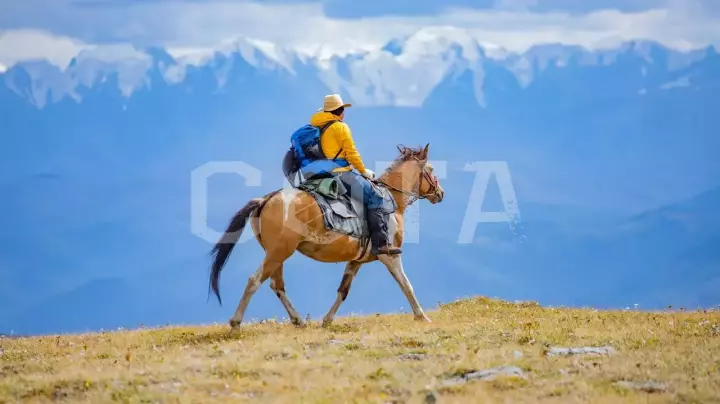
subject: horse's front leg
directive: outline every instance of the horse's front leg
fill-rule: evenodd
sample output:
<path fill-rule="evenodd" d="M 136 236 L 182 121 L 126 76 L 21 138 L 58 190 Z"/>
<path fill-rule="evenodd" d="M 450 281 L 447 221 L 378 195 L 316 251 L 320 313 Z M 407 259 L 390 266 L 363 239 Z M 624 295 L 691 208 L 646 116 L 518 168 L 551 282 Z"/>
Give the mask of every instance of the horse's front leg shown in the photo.
<path fill-rule="evenodd" d="M 387 268 L 393 277 L 397 282 L 405 295 L 412 309 L 415 320 L 428 322 L 432 322 L 425 314 L 420 305 L 415 295 L 413 288 L 404 272 L 403 267 L 402 260 L 400 255 L 392 255 L 382 254 L 377 257 Z"/>
<path fill-rule="evenodd" d="M 323 320 L 323 326 L 328 326 L 334 321 L 334 317 L 342 303 L 346 299 L 349 292 L 352 281 L 357 274 L 362 264 L 356 261 L 352 261 L 347 264 L 340 284 L 337 291 L 337 296 L 333 305 L 326 315 Z"/>

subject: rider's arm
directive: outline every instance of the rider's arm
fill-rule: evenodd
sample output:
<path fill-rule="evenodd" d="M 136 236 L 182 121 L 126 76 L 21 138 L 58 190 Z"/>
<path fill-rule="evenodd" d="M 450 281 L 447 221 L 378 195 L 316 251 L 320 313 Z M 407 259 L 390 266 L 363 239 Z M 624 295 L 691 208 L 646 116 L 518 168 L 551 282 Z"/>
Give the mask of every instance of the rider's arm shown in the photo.
<path fill-rule="evenodd" d="M 346 158 L 351 165 L 361 173 L 364 173 L 366 169 L 361 157 L 355 146 L 349 126 L 342 122 L 338 127 L 336 133 L 338 137 L 337 139 L 340 146 L 343 150 Z"/>

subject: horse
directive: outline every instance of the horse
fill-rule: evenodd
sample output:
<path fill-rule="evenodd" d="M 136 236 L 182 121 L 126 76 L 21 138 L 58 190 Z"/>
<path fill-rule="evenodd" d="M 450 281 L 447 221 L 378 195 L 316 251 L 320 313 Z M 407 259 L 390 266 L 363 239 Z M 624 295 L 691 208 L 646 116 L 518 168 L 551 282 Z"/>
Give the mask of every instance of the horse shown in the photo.
<path fill-rule="evenodd" d="M 229 323 L 232 330 L 239 328 L 251 298 L 263 282 L 270 278 L 270 286 L 285 308 L 293 325 L 303 328 L 306 324 L 288 298 L 283 277 L 283 263 L 297 251 L 309 258 L 323 263 L 347 263 L 338 289 L 336 300 L 323 319 L 322 326 L 329 326 L 343 301 L 347 298 L 352 282 L 362 265 L 378 260 L 384 265 L 398 284 L 410 304 L 416 321 L 431 322 L 418 302 L 413 289 L 404 271 L 401 254 L 374 256 L 367 247 L 367 241 L 328 230 L 325 225 L 319 205 L 309 193 L 294 187 L 285 186 L 260 198 L 253 198 L 232 217 L 225 232 L 211 251 L 213 258 L 210 274 L 208 295 L 211 289 L 222 306 L 219 290 L 219 278 L 222 270 L 249 220 L 255 237 L 265 252 L 265 256 L 259 268 L 250 276 L 237 308 Z M 396 246 L 403 246 L 403 216 L 406 208 L 419 199 L 427 199 L 432 205 L 441 202 L 444 196 L 444 191 L 428 159 L 429 143 L 423 148 L 397 146 L 400 154 L 374 183 L 389 190 L 396 203 L 396 208 L 388 220 L 388 231 Z"/>

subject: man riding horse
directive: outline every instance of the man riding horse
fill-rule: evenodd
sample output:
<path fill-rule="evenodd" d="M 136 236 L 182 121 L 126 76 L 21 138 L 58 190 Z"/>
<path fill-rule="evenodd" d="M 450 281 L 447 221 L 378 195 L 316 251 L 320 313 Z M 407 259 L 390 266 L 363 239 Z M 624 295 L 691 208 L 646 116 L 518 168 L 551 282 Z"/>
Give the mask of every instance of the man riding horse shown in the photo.
<path fill-rule="evenodd" d="M 391 213 L 382 208 L 384 200 L 382 196 L 370 181 L 375 178 L 375 173 L 366 167 L 355 145 L 349 126 L 343 121 L 346 108 L 351 107 L 350 103 L 344 103 L 339 94 L 332 94 L 324 97 L 323 107 L 318 109 L 310 118 L 310 126 L 320 129 L 318 153 L 302 160 L 300 168 L 304 174 L 323 171 L 325 175 L 330 175 L 338 178 L 354 197 L 361 198 L 366 211 L 372 247 L 371 252 L 376 255 L 385 254 L 401 254 L 401 249 L 393 245 L 393 241 L 389 237 L 387 224 Z"/>
<path fill-rule="evenodd" d="M 429 160 L 429 143 L 420 148 L 397 146 L 400 154 L 375 182 L 374 173 L 365 167 L 354 145 L 349 127 L 343 122 L 344 110 L 349 106 L 336 93 L 325 97 L 324 106 L 311 117 L 310 122 L 294 132 L 291 137 L 291 147 L 286 154 L 282 166 L 287 179 L 294 185 L 294 177 L 300 172 L 306 181 L 294 189 L 280 188 L 261 197 L 253 198 L 234 214 L 221 238 L 212 249 L 213 261 L 209 279 L 209 290 L 215 293 L 220 303 L 219 280 L 221 272 L 247 224 L 251 226 L 256 239 L 265 253 L 261 264 L 249 278 L 237 308 L 229 323 L 236 330 L 243 321 L 250 299 L 265 281 L 270 280 L 270 286 L 285 308 L 293 324 L 300 326 L 306 324 L 287 296 L 283 274 L 286 261 L 297 251 L 318 262 L 333 263 L 345 262 L 346 266 L 334 303 L 323 319 L 323 325 L 331 324 L 340 306 L 347 296 L 351 285 L 362 265 L 378 260 L 386 267 L 401 289 L 411 307 L 415 320 L 429 322 L 404 271 L 400 247 L 403 240 L 403 216 L 407 207 L 416 200 L 424 199 L 433 204 L 440 203 L 444 197 L 444 192 Z M 347 234 L 337 236 L 330 244 L 325 241 L 338 232 L 327 224 L 320 201 L 327 202 L 309 194 L 313 192 L 331 198 L 344 192 L 342 188 L 350 188 L 351 197 L 365 203 L 372 245 L 369 255 L 366 241 L 359 238 L 357 229 L 353 229 L 354 236 Z M 303 225 L 302 231 L 289 223 Z M 333 179 L 327 182 L 326 175 Z"/>

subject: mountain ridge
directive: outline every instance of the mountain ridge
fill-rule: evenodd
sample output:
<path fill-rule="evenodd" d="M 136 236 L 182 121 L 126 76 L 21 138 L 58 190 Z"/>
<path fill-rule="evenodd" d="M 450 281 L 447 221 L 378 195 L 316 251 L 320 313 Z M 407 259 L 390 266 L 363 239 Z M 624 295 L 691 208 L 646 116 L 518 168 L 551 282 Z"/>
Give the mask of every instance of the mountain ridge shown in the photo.
<path fill-rule="evenodd" d="M 551 43 L 535 45 L 522 52 L 514 52 L 479 41 L 466 30 L 448 27 L 428 27 L 407 36 L 391 40 L 377 49 L 324 58 L 304 53 L 266 41 L 245 37 L 222 43 L 213 48 L 192 49 L 152 47 L 141 48 L 126 44 L 111 44 L 81 49 L 66 66 L 56 65 L 46 60 L 34 60 L 19 62 L 0 70 L 0 81 L 14 93 L 31 101 L 39 109 L 67 98 L 82 102 L 82 89 L 92 89 L 115 77 L 121 94 L 126 99 L 137 91 L 157 85 L 175 85 L 185 83 L 189 74 L 197 69 L 211 69 L 216 81 L 216 89 L 220 90 L 226 85 L 228 74 L 250 70 L 273 72 L 302 80 L 307 77 L 320 78 L 328 91 L 345 92 L 357 106 L 403 106 L 420 107 L 434 89 L 447 75 L 469 69 L 478 76 L 475 91 L 478 104 L 485 108 L 486 102 L 482 90 L 485 68 L 505 68 L 516 77 L 521 87 L 525 88 L 549 68 L 558 68 L 611 65 L 624 55 L 642 58 L 650 65 L 664 64 L 667 72 L 679 71 L 718 54 L 712 45 L 688 51 L 680 51 L 651 40 L 625 41 L 613 47 L 592 49 L 580 46 Z M 17 82 L 16 76 L 21 71 L 30 76 L 30 82 Z"/>

